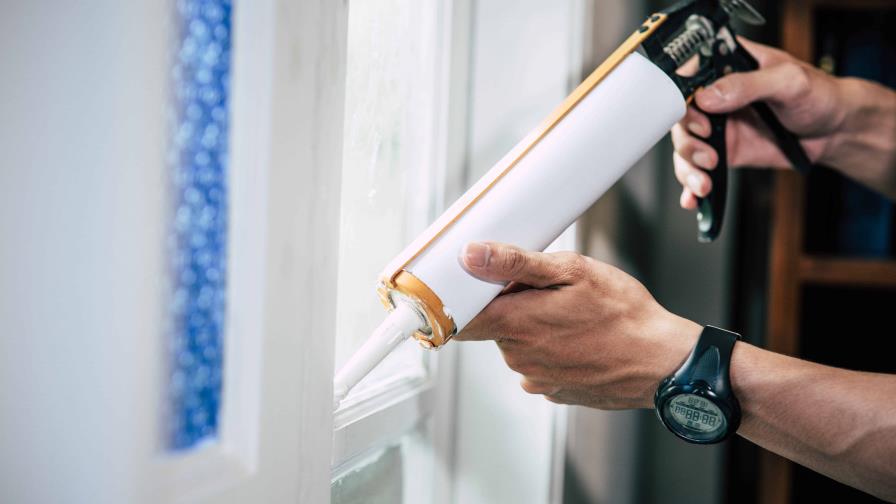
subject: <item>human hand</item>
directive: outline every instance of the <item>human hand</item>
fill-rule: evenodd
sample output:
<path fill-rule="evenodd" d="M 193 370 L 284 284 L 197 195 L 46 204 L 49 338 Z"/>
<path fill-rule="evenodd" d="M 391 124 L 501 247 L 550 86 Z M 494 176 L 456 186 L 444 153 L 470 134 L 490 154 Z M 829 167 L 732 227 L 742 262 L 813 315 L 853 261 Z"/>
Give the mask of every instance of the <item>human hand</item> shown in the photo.
<path fill-rule="evenodd" d="M 803 147 L 812 162 L 822 162 L 831 154 L 837 133 L 841 130 L 846 114 L 841 81 L 780 50 L 739 38 L 740 43 L 759 61 L 760 69 L 752 72 L 733 73 L 698 91 L 694 97 L 698 107 L 708 113 L 728 113 L 727 136 L 728 163 L 730 167 L 749 166 L 787 168 L 791 165 L 780 151 L 771 134 L 748 105 L 753 102 L 764 101 L 771 107 L 783 125 L 799 137 Z M 673 158 L 676 177 L 683 186 L 680 203 L 683 208 L 696 209 L 696 197 L 704 197 L 712 190 L 710 177 L 702 170 L 714 169 L 718 162 L 717 152 L 697 136 L 706 138 L 710 132 L 709 119 L 692 105 L 682 120 L 672 128 L 672 135 L 675 151 Z"/>
<path fill-rule="evenodd" d="M 521 386 L 526 392 L 544 395 L 553 402 L 582 405 L 605 409 L 652 408 L 652 399 L 659 382 L 679 366 L 693 347 L 701 331 L 701 326 L 666 311 L 637 280 L 614 267 L 571 252 L 549 253 L 530 252 L 508 245 L 493 243 L 477 244 L 467 244 L 460 258 L 467 271 L 478 278 L 492 282 L 509 282 L 503 293 L 489 304 L 455 339 L 462 341 L 495 339 L 508 366 L 523 375 Z"/>

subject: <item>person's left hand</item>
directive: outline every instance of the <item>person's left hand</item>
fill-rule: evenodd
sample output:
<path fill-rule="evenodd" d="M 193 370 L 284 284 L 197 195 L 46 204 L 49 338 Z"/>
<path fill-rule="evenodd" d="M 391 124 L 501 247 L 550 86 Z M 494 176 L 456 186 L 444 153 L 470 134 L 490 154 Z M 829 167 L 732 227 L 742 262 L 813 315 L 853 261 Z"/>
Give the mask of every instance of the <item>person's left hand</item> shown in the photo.
<path fill-rule="evenodd" d="M 637 280 L 614 267 L 571 252 L 551 253 L 530 252 L 508 245 L 493 243 L 470 243 L 464 249 L 459 259 L 470 274 L 487 281 L 509 283 L 502 294 L 490 303 L 455 339 L 460 340 L 496 340 L 509 367 L 523 375 L 521 386 L 526 392 L 544 395 L 550 401 L 606 409 L 651 408 L 654 393 L 660 381 L 680 366 L 693 347 L 701 331 L 701 326 L 666 311 Z"/>

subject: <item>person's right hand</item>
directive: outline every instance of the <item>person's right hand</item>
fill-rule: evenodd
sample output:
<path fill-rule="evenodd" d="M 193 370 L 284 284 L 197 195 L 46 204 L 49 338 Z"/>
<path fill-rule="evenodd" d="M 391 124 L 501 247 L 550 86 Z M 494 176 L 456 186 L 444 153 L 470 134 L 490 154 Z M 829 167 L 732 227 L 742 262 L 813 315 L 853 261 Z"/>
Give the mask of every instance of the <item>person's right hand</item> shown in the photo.
<path fill-rule="evenodd" d="M 776 145 L 772 135 L 748 105 L 756 101 L 764 101 L 770 106 L 784 126 L 798 136 L 812 162 L 823 160 L 831 147 L 832 139 L 841 127 L 845 114 L 842 106 L 841 85 L 839 80 L 780 50 L 739 38 L 740 43 L 759 61 L 760 69 L 752 72 L 730 74 L 696 93 L 695 100 L 700 109 L 708 113 L 728 113 L 727 136 L 728 164 L 732 167 L 747 166 L 787 168 L 791 165 Z M 697 136 L 708 137 L 710 130 L 709 119 L 692 105 L 685 116 L 672 130 L 672 137 L 675 148 L 674 161 L 676 177 L 683 186 L 680 203 L 683 208 L 696 209 L 696 196 L 704 197 L 712 190 L 710 177 L 702 170 L 713 170 L 718 162 L 717 152 Z"/>

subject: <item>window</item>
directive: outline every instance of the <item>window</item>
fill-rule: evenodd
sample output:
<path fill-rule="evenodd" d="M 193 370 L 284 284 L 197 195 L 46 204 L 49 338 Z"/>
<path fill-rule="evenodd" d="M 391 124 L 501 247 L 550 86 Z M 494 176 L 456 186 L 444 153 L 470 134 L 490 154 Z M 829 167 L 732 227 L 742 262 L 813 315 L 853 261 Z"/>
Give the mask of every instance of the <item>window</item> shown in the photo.
<path fill-rule="evenodd" d="M 357 461 L 335 472 L 331 493 L 331 504 L 344 504 L 357 503 L 374 504 L 425 503 L 434 501 L 435 459 L 430 435 L 424 429 L 414 429 L 383 447 L 378 447 L 362 456 Z"/>
<path fill-rule="evenodd" d="M 228 217 L 228 100 L 230 76 L 231 5 L 229 0 L 212 0 L 207 2 L 181 1 L 177 3 L 177 40 L 172 71 L 173 95 L 169 169 L 174 210 L 167 243 L 171 286 L 165 339 L 169 351 L 168 416 L 165 436 L 169 447 L 176 450 L 188 449 L 211 440 L 217 435 L 222 384 L 223 340 L 226 308 Z"/>

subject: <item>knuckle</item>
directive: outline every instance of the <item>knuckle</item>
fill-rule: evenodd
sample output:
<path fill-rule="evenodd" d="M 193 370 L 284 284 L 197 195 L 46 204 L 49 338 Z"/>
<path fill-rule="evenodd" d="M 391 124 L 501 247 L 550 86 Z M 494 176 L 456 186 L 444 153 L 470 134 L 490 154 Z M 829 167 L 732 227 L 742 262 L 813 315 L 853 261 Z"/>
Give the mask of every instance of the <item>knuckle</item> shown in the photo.
<path fill-rule="evenodd" d="M 557 404 L 564 404 L 564 402 L 559 398 L 553 395 L 544 395 L 545 399 L 550 402 Z"/>
<path fill-rule="evenodd" d="M 521 388 L 528 394 L 540 394 L 543 388 L 526 379 L 522 379 L 520 383 Z"/>
<path fill-rule="evenodd" d="M 584 274 L 601 268 L 603 263 L 591 257 L 587 256 L 581 256 L 581 260 Z"/>
<path fill-rule="evenodd" d="M 588 285 L 594 286 L 600 284 L 600 279 L 604 273 L 604 264 L 597 260 L 590 257 L 582 257 L 582 269 L 581 278 L 585 279 Z"/>
<path fill-rule="evenodd" d="M 527 353 L 515 345 L 511 349 L 505 344 L 501 344 L 503 357 L 505 362 L 510 369 L 522 375 L 527 378 L 531 378 L 537 375 L 537 371 L 536 366 L 532 363 L 531 359 L 527 357 Z"/>
<path fill-rule="evenodd" d="M 523 368 L 527 367 L 527 366 L 519 353 L 511 351 L 509 352 L 504 352 L 503 358 L 508 367 L 513 370 L 525 375 L 522 370 Z"/>
<path fill-rule="evenodd" d="M 733 73 L 721 78 L 712 84 L 712 86 L 721 97 L 726 98 L 739 94 L 742 87 L 742 83 L 739 74 Z"/>
<path fill-rule="evenodd" d="M 694 152 L 698 149 L 700 145 L 696 139 L 692 136 L 686 136 L 678 142 L 675 146 L 675 152 L 679 154 L 683 159 L 690 159 Z"/>
<path fill-rule="evenodd" d="M 685 140 L 686 136 L 684 126 L 680 123 L 676 123 L 673 127 L 671 136 L 673 144 L 676 148 Z"/>
<path fill-rule="evenodd" d="M 785 68 L 784 74 L 786 75 L 787 88 L 791 90 L 792 97 L 797 97 L 802 96 L 808 93 L 810 89 L 810 76 L 808 70 L 801 64 L 794 62 L 789 62 L 784 64 Z"/>
<path fill-rule="evenodd" d="M 689 166 L 685 165 L 683 161 L 676 161 L 674 165 L 674 173 L 679 183 L 686 186 L 687 180 L 687 176 L 691 171 Z"/>
<path fill-rule="evenodd" d="M 510 273 L 517 273 L 523 269 L 525 262 L 525 256 L 521 251 L 515 248 L 508 248 L 503 255 L 501 265 L 503 271 Z"/>
<path fill-rule="evenodd" d="M 536 377 L 541 376 L 540 368 L 535 364 L 528 359 L 526 359 L 519 362 L 515 370 L 521 374 L 527 377 Z"/>
<path fill-rule="evenodd" d="M 562 272 L 565 277 L 574 280 L 582 279 L 588 269 L 588 262 L 584 257 L 578 254 L 572 254 L 563 263 L 562 267 Z"/>
<path fill-rule="evenodd" d="M 692 137 L 682 132 L 673 136 L 673 148 L 674 152 L 681 154 L 685 154 L 689 147 L 693 145 L 693 137 Z"/>

